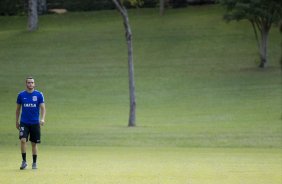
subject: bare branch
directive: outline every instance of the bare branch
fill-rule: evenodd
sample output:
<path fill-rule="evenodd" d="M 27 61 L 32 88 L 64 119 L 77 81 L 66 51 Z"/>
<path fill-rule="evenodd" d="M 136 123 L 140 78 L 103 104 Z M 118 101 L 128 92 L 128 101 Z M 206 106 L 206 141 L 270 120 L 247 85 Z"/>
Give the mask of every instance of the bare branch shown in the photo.
<path fill-rule="evenodd" d="M 257 31 L 256 26 L 254 22 L 255 21 L 250 21 L 252 25 L 255 35 L 255 36 L 257 43 L 259 50 L 260 48 L 260 43 Z"/>
<path fill-rule="evenodd" d="M 119 11 L 122 15 L 123 16 L 125 16 L 126 15 L 126 11 L 123 5 L 122 6 L 122 2 L 119 0 L 113 0 L 114 3 Z"/>
<path fill-rule="evenodd" d="M 260 31 L 261 33 L 262 29 L 262 23 L 259 18 L 255 18 L 255 20 L 254 21 L 256 25 Z"/>

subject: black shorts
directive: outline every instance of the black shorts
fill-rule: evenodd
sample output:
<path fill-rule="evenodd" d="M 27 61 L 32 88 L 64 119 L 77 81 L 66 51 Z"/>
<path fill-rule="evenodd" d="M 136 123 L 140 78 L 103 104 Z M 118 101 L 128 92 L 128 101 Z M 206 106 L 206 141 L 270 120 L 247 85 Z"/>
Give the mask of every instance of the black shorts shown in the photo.
<path fill-rule="evenodd" d="M 19 139 L 26 138 L 26 141 L 28 141 L 28 137 L 30 136 L 30 139 L 29 140 L 34 143 L 40 143 L 41 141 L 41 137 L 40 124 L 28 125 L 29 124 L 20 123 Z"/>

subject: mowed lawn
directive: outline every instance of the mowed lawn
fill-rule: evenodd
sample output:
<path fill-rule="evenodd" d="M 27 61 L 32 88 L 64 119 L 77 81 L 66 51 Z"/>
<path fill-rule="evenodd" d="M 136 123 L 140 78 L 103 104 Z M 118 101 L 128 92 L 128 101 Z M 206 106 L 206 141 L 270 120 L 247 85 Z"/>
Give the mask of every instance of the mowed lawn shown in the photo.
<path fill-rule="evenodd" d="M 16 147 L 3 147 L 6 149 L 0 151 L 6 159 L 1 159 L 1 183 L 10 184 L 21 182 L 33 184 L 40 183 L 46 184 L 51 183 L 65 184 L 72 183 L 93 183 L 102 184 L 106 183 L 115 184 L 145 184 L 149 183 L 166 184 L 181 184 L 185 183 L 190 184 L 216 184 L 221 183 L 236 184 L 240 183 L 255 184 L 277 184 L 281 182 L 281 163 L 282 161 L 280 149 L 272 149 L 268 150 L 264 149 L 232 148 L 174 148 L 170 147 L 166 148 L 137 148 L 115 147 L 68 147 L 42 146 L 40 150 L 41 154 L 38 170 L 32 170 L 30 164 L 27 170 L 21 171 L 15 166 L 18 166 Z"/>
<path fill-rule="evenodd" d="M 223 9 L 217 6 L 201 6 L 167 11 L 164 17 L 159 17 L 157 9 L 139 9 L 129 11 L 133 34 L 137 107 L 136 112 L 137 128 L 127 128 L 129 108 L 127 64 L 127 54 L 123 27 L 120 15 L 115 11 L 106 11 L 40 16 L 40 29 L 34 33 L 27 33 L 26 28 L 26 17 L 0 17 L 0 81 L 2 85 L 0 89 L 0 183 L 17 183 L 23 181 L 38 183 L 143 183 L 185 183 L 189 184 L 200 183 L 235 183 L 271 183 L 276 184 L 282 182 L 282 141 L 281 72 L 279 61 L 281 54 L 281 36 L 275 26 L 270 35 L 268 69 L 258 69 L 258 52 L 252 29 L 247 21 L 226 23 L 222 19 Z M 39 154 L 39 169 L 35 172 L 30 169 L 23 172 L 18 171 L 21 161 L 15 125 L 15 104 L 17 93 L 24 89 L 24 78 L 29 75 L 35 76 L 37 89 L 44 92 L 47 110 L 46 126 L 42 128 L 42 143 Z M 30 164 L 30 151 L 28 158 Z"/>

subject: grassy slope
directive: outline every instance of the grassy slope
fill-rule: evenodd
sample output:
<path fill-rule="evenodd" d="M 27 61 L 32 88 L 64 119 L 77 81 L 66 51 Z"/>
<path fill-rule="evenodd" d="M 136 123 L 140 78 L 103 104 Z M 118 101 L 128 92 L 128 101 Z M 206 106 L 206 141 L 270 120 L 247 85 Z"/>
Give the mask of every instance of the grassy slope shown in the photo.
<path fill-rule="evenodd" d="M 14 142 L 14 111 L 17 92 L 25 88 L 23 79 L 30 74 L 36 77 L 38 88 L 45 93 L 48 111 L 47 121 L 48 125 L 44 131 L 44 143 L 51 145 L 144 146 L 154 146 L 233 147 L 281 147 L 281 78 L 278 61 L 280 56 L 279 33 L 273 29 L 270 38 L 270 67 L 264 71 L 256 69 L 257 50 L 251 29 L 247 22 L 226 24 L 221 18 L 222 12 L 216 7 L 209 6 L 168 11 L 164 17 L 159 17 L 155 10 L 144 10 L 130 13 L 134 37 L 136 90 L 137 96 L 137 129 L 126 129 L 128 114 L 128 92 L 126 50 L 121 19 L 115 11 L 88 13 L 71 13 L 64 15 L 48 15 L 40 18 L 40 31 L 28 34 L 25 30 L 25 17 L 0 17 L 1 25 L 0 38 L 1 76 L 0 81 L 3 86 L 0 90 L 1 105 L 0 110 L 1 129 L 6 130 L 1 134 L 6 139 L 0 139 L 0 143 L 5 144 Z M 68 141 L 71 134 L 74 141 Z"/>

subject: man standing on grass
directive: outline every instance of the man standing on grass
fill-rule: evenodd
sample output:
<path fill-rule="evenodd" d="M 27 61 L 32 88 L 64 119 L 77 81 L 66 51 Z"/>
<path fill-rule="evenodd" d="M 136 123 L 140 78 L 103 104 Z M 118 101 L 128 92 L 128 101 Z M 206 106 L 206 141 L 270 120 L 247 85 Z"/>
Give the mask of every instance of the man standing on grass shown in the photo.
<path fill-rule="evenodd" d="M 46 113 L 43 94 L 35 89 L 35 83 L 33 77 L 27 77 L 26 80 L 26 90 L 19 93 L 17 98 L 16 119 L 16 127 L 19 131 L 19 137 L 21 146 L 22 162 L 20 169 L 22 170 L 27 168 L 26 155 L 26 149 L 27 145 L 25 144 L 28 142 L 28 138 L 30 135 L 31 146 L 32 144 L 32 150 L 33 160 L 32 169 L 37 169 L 37 163 L 36 165 L 37 157 L 37 144 L 39 144 L 41 140 L 40 139 L 41 134 L 40 131 L 40 126 L 43 126 L 45 122 L 45 115 Z M 21 115 L 20 122 L 19 121 L 20 111 Z"/>

